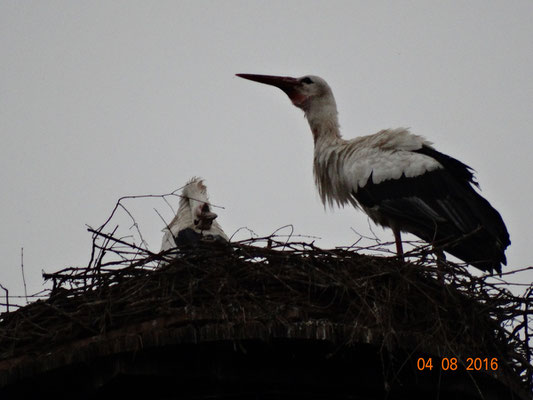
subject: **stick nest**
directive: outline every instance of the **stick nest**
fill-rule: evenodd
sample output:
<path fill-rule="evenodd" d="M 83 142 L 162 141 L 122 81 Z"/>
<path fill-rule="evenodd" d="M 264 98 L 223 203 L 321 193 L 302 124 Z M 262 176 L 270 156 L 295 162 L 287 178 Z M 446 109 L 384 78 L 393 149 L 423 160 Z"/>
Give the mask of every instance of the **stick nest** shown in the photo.
<path fill-rule="evenodd" d="M 324 250 L 304 242 L 281 242 L 275 237 L 252 239 L 236 243 L 202 243 L 192 248 L 174 249 L 165 253 L 155 254 L 93 229 L 95 239 L 90 266 L 86 268 L 69 268 L 43 276 L 54 284 L 48 298 L 34 302 L 13 312 L 3 314 L 0 321 L 0 361 L 25 355 L 49 353 L 55 348 L 81 339 L 105 334 L 122 327 L 168 316 L 182 316 L 183 324 L 200 325 L 206 321 L 238 327 L 254 322 L 266 327 L 321 323 L 328 328 L 321 338 L 342 346 L 368 342 L 386 350 L 405 349 L 416 357 L 426 354 L 443 357 L 456 357 L 463 362 L 469 357 L 499 358 L 499 377 L 511 376 L 523 386 L 531 388 L 531 351 L 527 326 L 531 289 L 524 298 L 514 296 L 497 281 L 471 275 L 465 267 L 445 262 L 446 281 L 439 280 L 436 264 L 427 248 L 421 246 L 412 252 L 409 262 L 400 262 L 394 257 L 364 254 L 360 248 Z M 116 257 L 108 262 L 111 253 Z"/>

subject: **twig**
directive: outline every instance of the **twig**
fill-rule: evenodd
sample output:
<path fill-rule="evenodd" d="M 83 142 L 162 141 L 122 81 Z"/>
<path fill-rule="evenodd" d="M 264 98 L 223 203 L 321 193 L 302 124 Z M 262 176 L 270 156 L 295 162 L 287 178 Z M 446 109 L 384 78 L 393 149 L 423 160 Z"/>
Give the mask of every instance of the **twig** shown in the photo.
<path fill-rule="evenodd" d="M 7 288 L 0 284 L 0 288 L 5 291 L 5 294 L 6 304 L 5 304 L 7 312 L 9 313 L 9 292 Z M 27 300 L 27 295 L 26 297 L 26 302 Z"/>
<path fill-rule="evenodd" d="M 24 257 L 23 246 L 21 249 L 21 268 L 23 283 L 25 296 L 26 300 L 26 304 L 28 304 L 27 288 L 26 283 L 24 269 Z"/>

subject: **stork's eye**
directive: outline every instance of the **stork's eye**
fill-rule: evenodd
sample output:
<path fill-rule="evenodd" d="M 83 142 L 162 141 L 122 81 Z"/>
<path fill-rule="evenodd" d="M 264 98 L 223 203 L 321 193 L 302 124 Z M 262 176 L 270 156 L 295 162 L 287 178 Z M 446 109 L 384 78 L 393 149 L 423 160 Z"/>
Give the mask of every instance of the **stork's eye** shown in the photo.
<path fill-rule="evenodd" d="M 307 84 L 311 84 L 314 82 L 308 77 L 306 77 L 302 79 L 301 82 Z"/>

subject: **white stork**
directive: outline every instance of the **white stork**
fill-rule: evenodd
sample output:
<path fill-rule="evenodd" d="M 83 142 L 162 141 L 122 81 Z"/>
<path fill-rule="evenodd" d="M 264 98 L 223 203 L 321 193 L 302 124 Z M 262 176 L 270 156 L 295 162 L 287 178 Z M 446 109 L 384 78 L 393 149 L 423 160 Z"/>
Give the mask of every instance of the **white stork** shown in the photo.
<path fill-rule="evenodd" d="M 278 87 L 287 94 L 294 105 L 304 111 L 314 137 L 314 176 L 322 202 L 330 206 L 351 204 L 364 210 L 375 223 L 391 228 L 395 237 L 398 256 L 403 257 L 401 232 L 409 232 L 429 243 L 484 271 L 501 273 L 501 264 L 506 264 L 505 250 L 510 243 L 508 232 L 500 215 L 473 187 L 478 185 L 469 166 L 434 149 L 431 142 L 402 128 L 383 130 L 375 134 L 346 140 L 340 135 L 336 103 L 330 87 L 322 78 L 315 76 L 306 76 L 299 78 L 246 74 L 237 74 L 239 77 Z"/>
<path fill-rule="evenodd" d="M 228 238 L 216 220 L 217 216 L 211 209 L 206 188 L 202 179 L 195 177 L 189 180 L 183 188 L 178 210 L 175 216 L 168 226 L 163 229 L 164 235 L 162 240 L 161 251 L 168 250 L 177 246 L 194 244 L 203 239 L 222 241 L 228 241 Z"/>

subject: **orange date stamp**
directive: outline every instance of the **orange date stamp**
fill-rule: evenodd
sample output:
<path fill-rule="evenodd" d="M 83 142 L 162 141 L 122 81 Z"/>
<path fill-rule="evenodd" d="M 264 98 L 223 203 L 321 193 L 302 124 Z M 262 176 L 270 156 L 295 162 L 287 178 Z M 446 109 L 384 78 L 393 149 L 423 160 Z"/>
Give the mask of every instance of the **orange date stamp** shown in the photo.
<path fill-rule="evenodd" d="M 499 367 L 497 358 L 468 357 L 464 363 L 460 362 L 456 357 L 444 357 L 440 359 L 440 366 L 438 362 L 433 363 L 433 357 L 426 358 L 420 357 L 417 361 L 417 369 L 420 371 L 431 371 L 436 367 L 440 367 L 441 370 L 446 371 L 455 371 L 462 367 L 467 371 L 497 371 Z"/>

